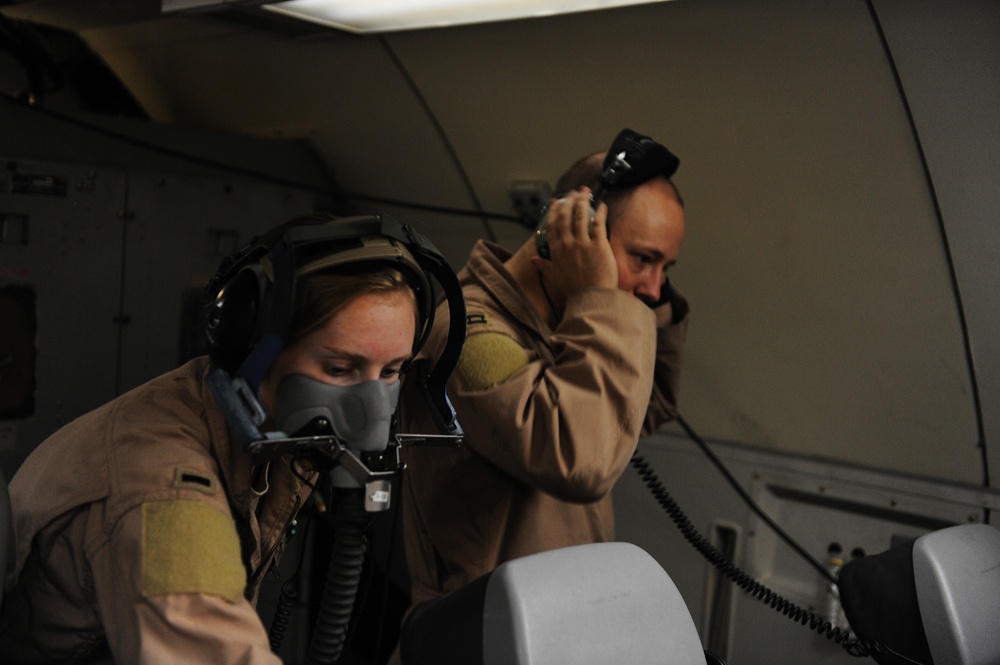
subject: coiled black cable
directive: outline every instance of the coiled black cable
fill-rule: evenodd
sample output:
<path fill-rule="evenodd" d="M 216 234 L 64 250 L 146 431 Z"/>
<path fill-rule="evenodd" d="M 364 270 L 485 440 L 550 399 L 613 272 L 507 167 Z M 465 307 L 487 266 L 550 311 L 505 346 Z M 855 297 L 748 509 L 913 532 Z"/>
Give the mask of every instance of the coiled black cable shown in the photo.
<path fill-rule="evenodd" d="M 291 618 L 298 596 L 298 576 L 302 569 L 308 541 L 308 532 L 313 519 L 309 519 L 305 524 L 302 537 L 303 544 L 300 549 L 298 561 L 295 570 L 281 586 L 279 596 L 269 629 L 268 636 L 270 647 L 273 653 L 279 654 L 284 637 L 291 622 Z M 315 485 L 303 476 L 297 468 L 297 460 L 293 460 L 290 466 L 294 474 L 304 483 L 315 490 Z M 296 532 L 294 520 L 289 531 L 289 540 Z"/>
<path fill-rule="evenodd" d="M 688 435 L 699 447 L 708 459 L 717 469 L 749 508 L 763 521 L 771 528 L 774 533 L 796 552 L 823 577 L 833 584 L 837 584 L 837 579 L 818 561 L 800 545 L 796 542 L 765 512 L 760 507 L 740 484 L 717 455 L 712 450 L 705 441 L 685 420 L 681 415 L 677 413 L 676 421 Z"/>
<path fill-rule="evenodd" d="M 291 621 L 291 616 L 298 594 L 295 580 L 289 578 L 281 587 L 278 601 L 268 634 L 270 647 L 273 653 L 278 654 L 280 650 L 286 632 Z"/>
<path fill-rule="evenodd" d="M 367 549 L 367 538 L 365 534 L 366 519 L 361 492 L 337 492 L 336 514 L 333 518 L 335 529 L 333 545 L 320 608 L 306 660 L 307 665 L 328 665 L 338 660 L 344 647 L 351 615 L 360 582 Z"/>
<path fill-rule="evenodd" d="M 308 529 L 312 522 L 311 518 L 306 524 L 302 538 L 303 543 L 299 555 L 299 559 L 295 570 L 281 586 L 279 596 L 268 634 L 269 644 L 273 653 L 279 654 L 284 637 L 291 622 L 291 618 L 298 596 L 298 577 L 301 572 L 308 543 Z"/>
<path fill-rule="evenodd" d="M 867 657 L 883 653 L 887 650 L 883 645 L 854 638 L 850 633 L 785 599 L 752 577 L 730 561 L 700 534 L 663 486 L 647 462 L 636 452 L 630 461 L 654 497 L 678 528 L 687 541 L 708 561 L 740 588 L 785 616 L 827 637 L 843 648 L 853 657 Z"/>

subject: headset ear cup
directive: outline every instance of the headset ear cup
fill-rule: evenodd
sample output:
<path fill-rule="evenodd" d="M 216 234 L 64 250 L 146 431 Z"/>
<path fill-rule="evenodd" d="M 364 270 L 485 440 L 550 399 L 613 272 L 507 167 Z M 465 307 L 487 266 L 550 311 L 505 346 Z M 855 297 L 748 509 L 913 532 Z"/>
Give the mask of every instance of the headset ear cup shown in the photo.
<path fill-rule="evenodd" d="M 223 289 L 209 307 L 206 319 L 205 332 L 210 357 L 214 364 L 231 373 L 235 371 L 252 350 L 254 346 L 259 340 L 259 320 L 265 287 L 258 272 L 251 268 L 244 268 Z"/>

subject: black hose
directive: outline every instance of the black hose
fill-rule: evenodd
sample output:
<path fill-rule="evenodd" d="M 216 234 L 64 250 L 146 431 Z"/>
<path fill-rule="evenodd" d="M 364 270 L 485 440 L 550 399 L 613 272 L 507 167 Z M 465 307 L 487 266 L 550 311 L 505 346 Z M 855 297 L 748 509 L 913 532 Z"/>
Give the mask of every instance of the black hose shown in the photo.
<path fill-rule="evenodd" d="M 329 566 L 318 616 L 306 660 L 307 665 L 330 665 L 339 659 L 345 643 L 351 615 L 360 582 L 367 549 L 367 539 L 365 535 L 366 518 L 361 492 L 341 492 L 336 495 L 336 513 L 333 517 L 335 531 Z"/>

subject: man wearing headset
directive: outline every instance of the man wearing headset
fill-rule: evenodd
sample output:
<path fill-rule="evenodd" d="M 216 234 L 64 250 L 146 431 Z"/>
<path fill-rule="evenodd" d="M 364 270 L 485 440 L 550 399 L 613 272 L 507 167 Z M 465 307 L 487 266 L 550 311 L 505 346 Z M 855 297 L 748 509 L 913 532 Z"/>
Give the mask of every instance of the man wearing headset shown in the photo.
<path fill-rule="evenodd" d="M 262 577 L 281 557 L 293 521 L 319 475 L 292 453 L 300 424 L 310 435 L 327 433 L 355 446 L 386 445 L 402 372 L 423 339 L 433 314 L 424 258 L 437 252 L 422 237 L 384 217 L 336 219 L 325 215 L 310 215 L 292 220 L 255 239 L 222 266 L 208 289 L 214 300 L 205 324 L 211 358 L 198 358 L 73 421 L 38 446 L 10 482 L 16 545 L 8 566 L 0 625 L 0 652 L 4 663 L 204 663 L 279 664 L 255 608 Z M 329 422 L 348 401 L 356 423 Z"/>
<path fill-rule="evenodd" d="M 675 415 L 680 364 L 688 318 L 687 302 L 666 280 L 666 271 L 677 261 L 684 235 L 684 207 L 670 178 L 679 162 L 668 150 L 648 138 L 625 129 L 609 150 L 580 159 L 561 180 L 547 212 L 547 248 L 531 239 L 514 253 L 480 240 L 460 274 L 467 310 L 466 342 L 448 391 L 466 436 L 460 448 L 408 448 L 404 501 L 406 544 L 414 605 L 462 587 L 510 559 L 560 547 L 615 539 L 610 491 L 630 460 L 639 439 Z M 425 414 L 405 389 L 400 405 L 400 428 L 424 428 Z M 604 197 L 592 211 L 591 193 L 604 189 Z M 433 354 L 439 341 L 433 333 L 426 352 Z"/>

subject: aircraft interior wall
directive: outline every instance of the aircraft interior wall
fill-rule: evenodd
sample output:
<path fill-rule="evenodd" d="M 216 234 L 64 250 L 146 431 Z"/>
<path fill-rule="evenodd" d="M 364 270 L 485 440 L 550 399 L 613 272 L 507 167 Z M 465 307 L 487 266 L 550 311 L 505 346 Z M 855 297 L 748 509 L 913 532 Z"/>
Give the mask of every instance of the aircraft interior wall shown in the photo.
<path fill-rule="evenodd" d="M 479 237 L 515 248 L 531 233 L 510 205 L 513 181 L 553 181 L 576 156 L 601 149 L 626 125 L 662 141 L 682 159 L 675 181 L 686 202 L 687 240 L 671 279 L 693 304 L 679 408 L 755 499 L 818 558 L 833 541 L 850 551 L 872 553 L 947 524 L 987 521 L 1000 504 L 992 477 L 1000 470 L 1000 310 L 992 304 L 1000 239 L 995 222 L 1000 168 L 1000 6 L 990 0 L 766 0 L 684 0 L 576 15 L 364 37 L 218 13 L 159 15 L 157 2 L 27 0 L 0 4 L 0 14 L 75 31 L 121 81 L 152 122 L 87 117 L 77 126 L 0 99 L 0 214 L 12 230 L 31 217 L 32 244 L 0 243 L 0 295 L 30 286 L 37 303 L 37 416 L 0 419 L 0 464 L 8 477 L 40 433 L 174 363 L 182 337 L 176 333 L 185 290 L 211 270 L 219 255 L 198 250 L 219 230 L 248 233 L 313 205 L 353 212 L 386 211 L 426 232 L 456 268 Z M 806 662 L 827 665 L 854 661 L 832 645 L 723 583 L 679 536 L 635 473 L 627 472 L 615 490 L 619 536 L 651 552 L 677 582 L 706 642 L 735 663 Z M 670 425 L 639 448 L 694 524 L 750 572 L 798 604 L 820 610 L 825 599 L 823 581 L 761 524 L 678 426 Z M 14 176 L 24 172 L 63 174 L 73 186 L 65 197 L 30 197 L 13 190 Z M 0 84 L 12 76 L 0 53 Z M 56 230 L 36 237 L 35 219 Z"/>
<path fill-rule="evenodd" d="M 684 380 L 684 410 L 711 438 L 979 485 L 985 474 L 976 390 L 945 230 L 908 111 L 921 118 L 921 99 L 903 98 L 891 64 L 892 20 L 877 26 L 866 2 L 770 2 L 759 5 L 711 0 L 671 3 L 548 19 L 393 34 L 376 38 L 337 34 L 295 39 L 194 14 L 85 28 L 81 33 L 157 121 L 265 135 L 306 137 L 322 154 L 335 182 L 348 194 L 471 211 L 467 216 L 414 214 L 457 265 L 480 235 L 517 245 L 528 230 L 510 220 L 509 185 L 513 180 L 553 180 L 572 158 L 603 145 L 623 125 L 660 137 L 683 159 L 677 180 L 687 202 L 690 231 L 674 280 L 696 306 Z M 924 2 L 919 10 L 876 2 L 876 13 L 899 18 L 902 56 L 920 49 L 906 42 L 906 19 L 926 24 L 947 17 L 940 3 Z M 977 89 L 991 89 L 982 68 L 960 69 Z M 357 206 L 372 209 L 386 205 L 358 199 Z M 989 57 L 990 45 L 970 43 Z"/>
<path fill-rule="evenodd" d="M 279 220 L 321 204 L 326 182 L 302 144 L 172 128 L 61 117 L 21 107 L 2 99 L 0 216 L 4 236 L 0 248 L 0 301 L 3 305 L 5 367 L 0 432 L 0 465 L 8 479 L 34 446 L 64 423 L 204 351 L 199 326 L 204 286 L 226 254 Z M 240 165 L 243 171 L 220 168 L 219 164 Z M 176 154 L 197 154 L 199 159 L 179 158 Z"/>

